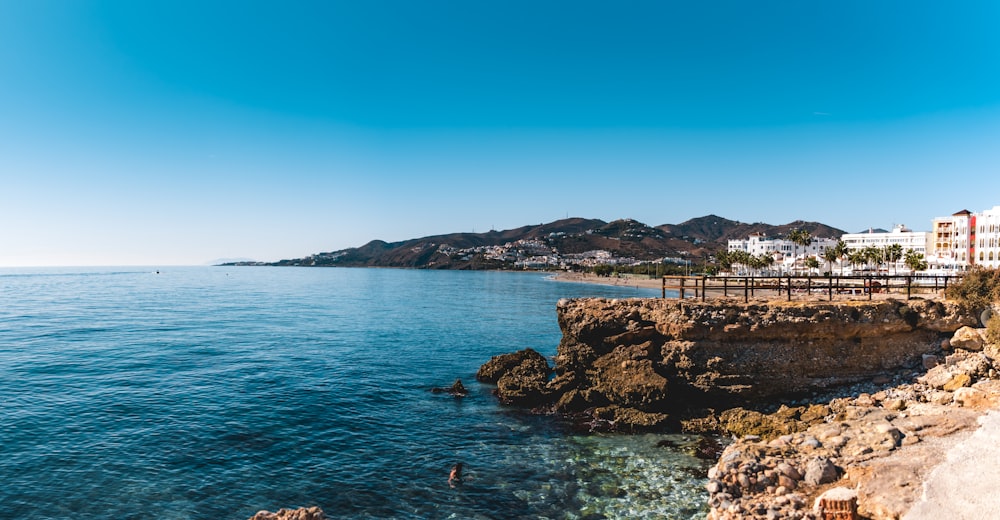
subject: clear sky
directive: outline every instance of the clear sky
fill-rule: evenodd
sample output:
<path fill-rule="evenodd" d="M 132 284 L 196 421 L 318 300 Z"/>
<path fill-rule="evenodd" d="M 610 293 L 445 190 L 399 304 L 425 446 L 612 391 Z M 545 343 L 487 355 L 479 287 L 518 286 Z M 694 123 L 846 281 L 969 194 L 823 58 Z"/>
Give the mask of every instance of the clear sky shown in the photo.
<path fill-rule="evenodd" d="M 802 218 L 852 231 L 901 223 L 928 231 L 933 217 L 1000 206 L 1000 1 L 855 1 L 421 1 L 0 0 L 0 266 L 201 264 L 222 258 L 282 259 L 362 245 L 373 238 L 394 241 L 441 233 L 505 229 L 573 216 L 609 220 L 631 217 L 653 226 L 713 214 L 735 220 L 783 224 Z"/>

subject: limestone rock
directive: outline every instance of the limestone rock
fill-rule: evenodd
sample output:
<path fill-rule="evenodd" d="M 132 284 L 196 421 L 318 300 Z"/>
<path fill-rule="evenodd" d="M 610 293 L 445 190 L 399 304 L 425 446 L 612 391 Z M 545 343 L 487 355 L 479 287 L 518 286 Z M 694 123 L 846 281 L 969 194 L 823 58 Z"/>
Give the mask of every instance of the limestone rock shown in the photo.
<path fill-rule="evenodd" d="M 917 380 L 935 389 L 942 389 L 954 376 L 947 366 L 939 365 L 931 369 Z"/>
<path fill-rule="evenodd" d="M 957 330 L 950 341 L 951 347 L 971 351 L 981 351 L 986 342 L 985 339 L 984 329 L 975 328 L 964 326 Z"/>
<path fill-rule="evenodd" d="M 972 381 L 971 375 L 964 373 L 957 373 L 948 382 L 943 385 L 942 390 L 952 392 L 960 388 L 966 387 L 970 385 Z"/>
<path fill-rule="evenodd" d="M 811 485 L 816 486 L 836 481 L 839 477 L 836 465 L 828 459 L 820 457 L 811 460 L 807 463 L 804 481 Z"/>
<path fill-rule="evenodd" d="M 986 392 L 977 388 L 965 387 L 955 389 L 954 396 L 954 401 L 964 407 L 976 409 L 988 409 L 994 404 Z"/>

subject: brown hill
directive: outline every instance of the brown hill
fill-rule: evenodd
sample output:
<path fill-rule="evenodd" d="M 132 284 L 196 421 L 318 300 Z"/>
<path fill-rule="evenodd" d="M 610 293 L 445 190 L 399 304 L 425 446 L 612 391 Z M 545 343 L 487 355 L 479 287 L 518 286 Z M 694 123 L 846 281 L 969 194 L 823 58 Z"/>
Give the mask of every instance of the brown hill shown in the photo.
<path fill-rule="evenodd" d="M 278 261 L 270 265 L 337 266 L 371 266 L 452 269 L 494 269 L 514 267 L 515 260 L 533 256 L 572 256 L 600 250 L 610 252 L 614 257 L 653 261 L 669 257 L 706 259 L 715 252 L 726 247 L 728 240 L 745 238 L 752 233 L 761 233 L 778 239 L 797 228 L 807 230 L 815 237 L 839 238 L 844 232 L 821 223 L 798 221 L 776 226 L 762 223 L 743 223 L 712 215 L 708 215 L 677 224 L 668 224 L 652 227 L 632 219 L 623 219 L 610 222 L 594 219 L 573 218 L 501 231 L 492 230 L 485 233 L 457 233 L 432 236 L 391 243 L 374 240 L 360 247 L 316 254 L 305 258 Z"/>

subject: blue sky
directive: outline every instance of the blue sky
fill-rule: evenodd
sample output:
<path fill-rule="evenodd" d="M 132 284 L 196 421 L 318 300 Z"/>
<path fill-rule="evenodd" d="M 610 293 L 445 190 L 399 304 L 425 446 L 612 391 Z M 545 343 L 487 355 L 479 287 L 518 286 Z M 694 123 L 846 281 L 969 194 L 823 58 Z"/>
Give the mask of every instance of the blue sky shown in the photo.
<path fill-rule="evenodd" d="M 899 223 L 929 231 L 931 218 L 964 209 L 982 211 L 1000 202 L 1000 2 L 847 1 L 695 2 L 382 1 L 342 2 L 0 0 L 0 266 L 201 264 L 224 257 L 274 260 L 361 245 L 372 239 L 394 241 L 441 233 L 510 228 L 573 216 L 610 220 L 628 217 L 656 226 L 714 213 L 735 220 L 783 224 L 798 219 L 818 221 L 850 231 Z"/>

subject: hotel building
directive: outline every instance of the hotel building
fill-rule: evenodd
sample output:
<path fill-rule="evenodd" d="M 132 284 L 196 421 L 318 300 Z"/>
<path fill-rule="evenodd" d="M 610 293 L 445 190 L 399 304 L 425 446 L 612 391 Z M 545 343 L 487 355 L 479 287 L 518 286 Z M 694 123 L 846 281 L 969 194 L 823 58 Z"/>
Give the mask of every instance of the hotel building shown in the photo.
<path fill-rule="evenodd" d="M 933 248 L 927 256 L 929 263 L 945 269 L 963 270 L 975 265 L 990 268 L 1000 268 L 1000 206 L 996 206 L 991 209 L 976 213 L 963 210 L 948 217 L 934 218 Z"/>
<path fill-rule="evenodd" d="M 903 225 L 896 225 L 891 232 L 876 232 L 872 230 L 861 233 L 849 233 L 841 236 L 849 252 L 870 247 L 881 248 L 895 244 L 899 244 L 904 251 L 911 250 L 926 256 L 928 248 L 928 244 L 932 243 L 932 233 L 926 232 L 916 232 L 908 229 Z"/>

